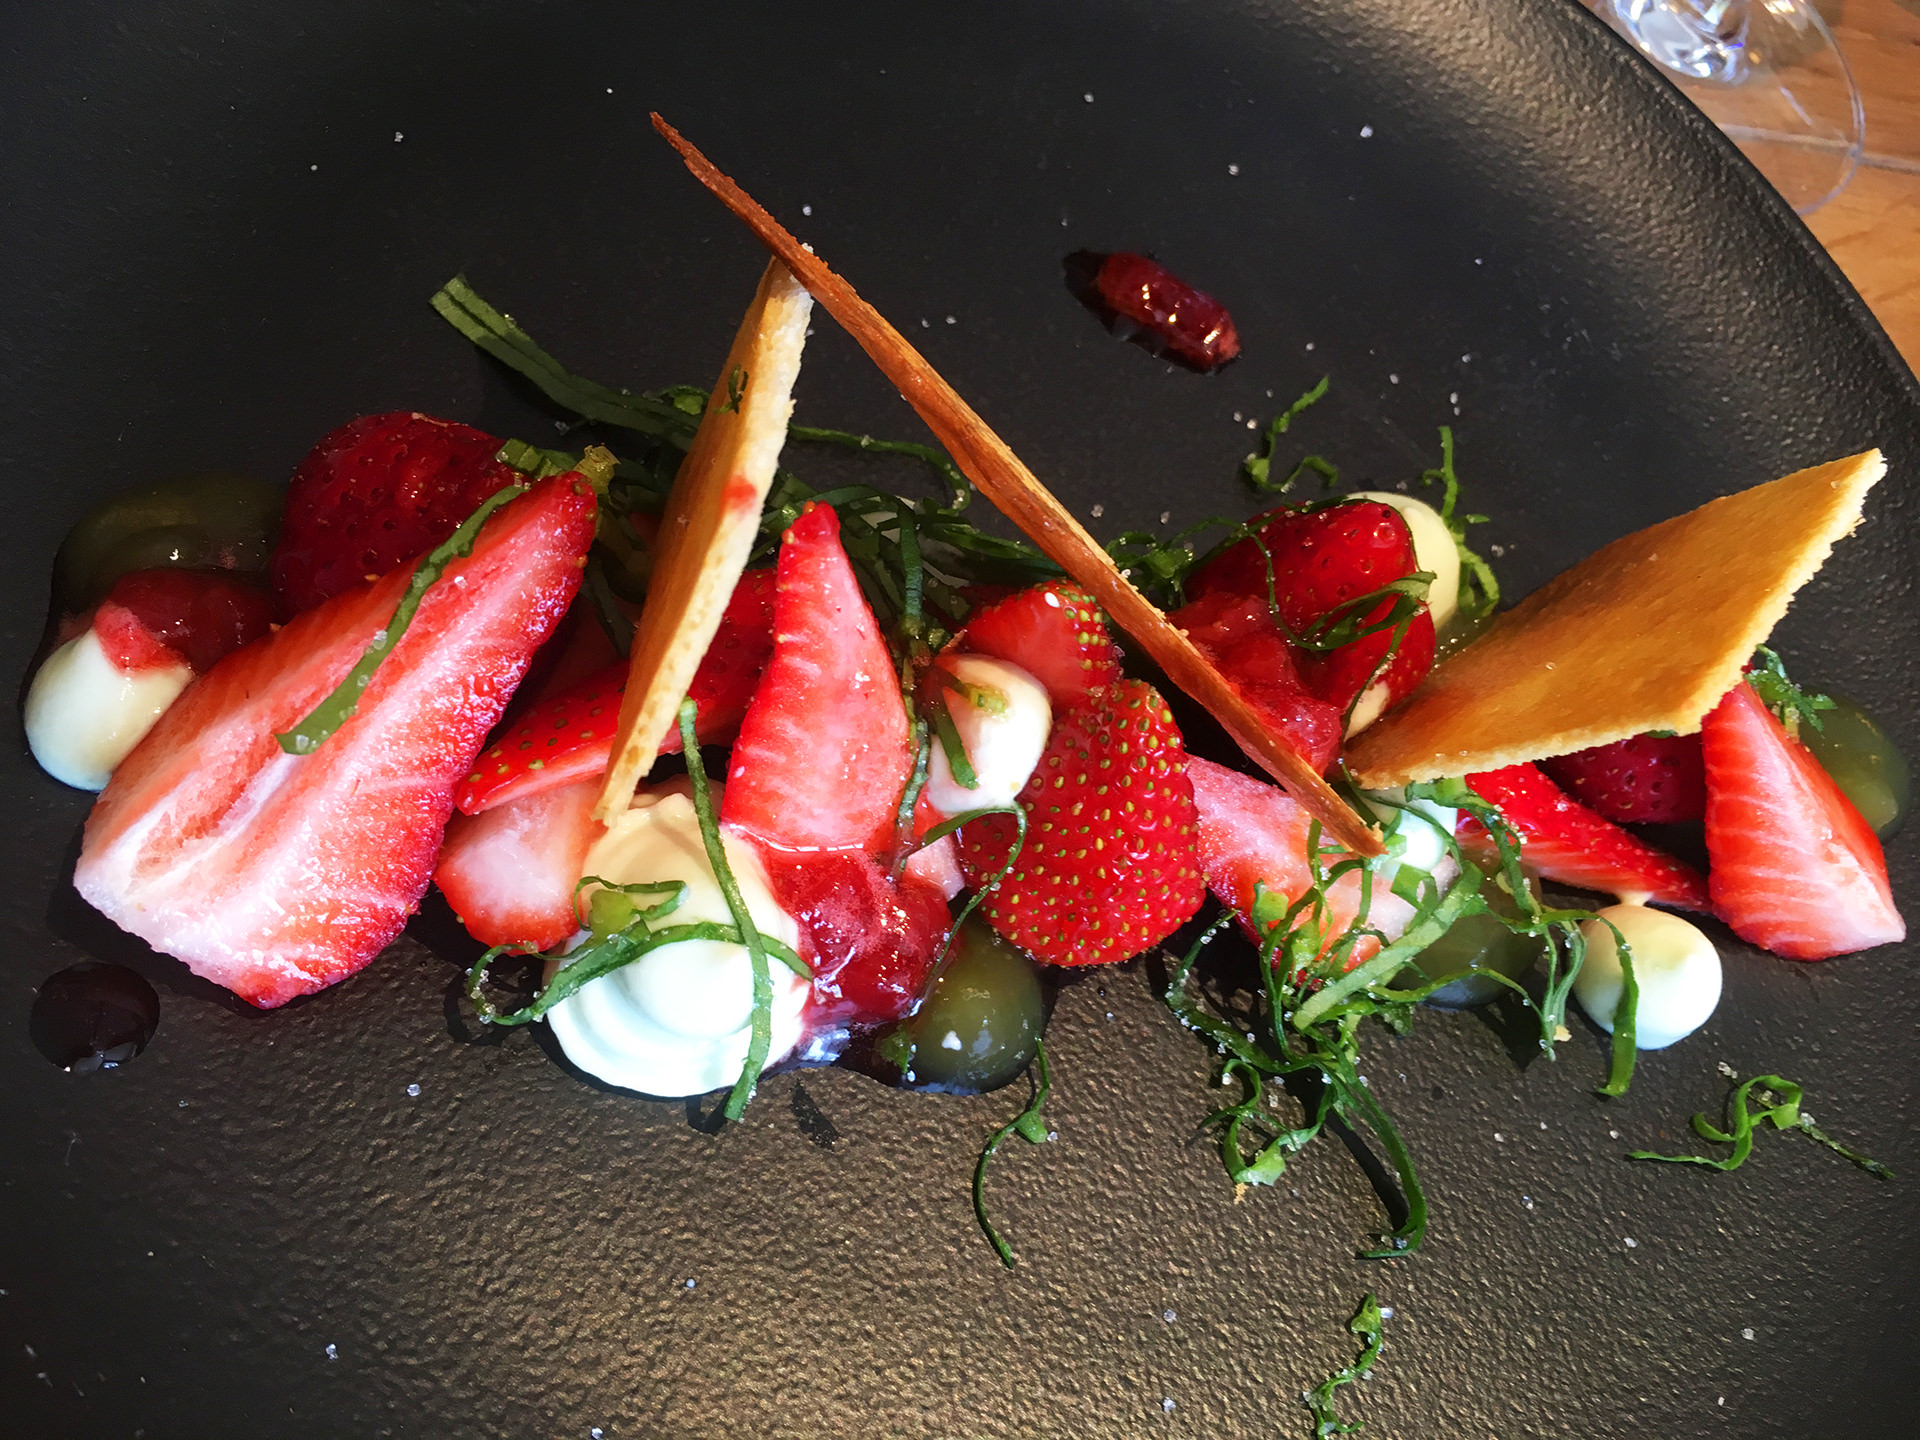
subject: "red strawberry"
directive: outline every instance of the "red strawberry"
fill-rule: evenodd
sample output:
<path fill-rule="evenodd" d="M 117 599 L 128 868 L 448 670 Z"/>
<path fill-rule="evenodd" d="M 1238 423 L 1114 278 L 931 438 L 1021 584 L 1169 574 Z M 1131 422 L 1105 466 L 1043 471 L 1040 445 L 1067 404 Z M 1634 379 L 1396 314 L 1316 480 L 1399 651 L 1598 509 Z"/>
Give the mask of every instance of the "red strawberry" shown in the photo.
<path fill-rule="evenodd" d="M 1264 598 L 1236 596 L 1228 592 L 1214 592 L 1171 613 L 1168 617 L 1222 673 L 1242 696 L 1318 772 L 1324 773 L 1338 756 L 1344 726 L 1340 709 L 1308 692 L 1300 676 L 1302 653 L 1283 637 Z"/>
<path fill-rule="evenodd" d="M 1312 819 L 1298 803 L 1276 787 L 1195 756 L 1189 758 L 1187 769 L 1197 814 L 1198 857 L 1210 889 L 1224 903 L 1237 911 L 1250 934 L 1257 885 L 1292 902 L 1307 893 L 1312 880 L 1307 853 Z M 1325 933 L 1331 941 L 1351 926 L 1359 910 L 1360 876 L 1353 872 L 1329 886 Z M 1378 942 L 1366 936 L 1356 944 L 1351 960 L 1356 964 L 1377 952 Z M 1328 855 L 1321 863 L 1328 869 L 1340 857 Z M 1373 895 L 1376 904 L 1383 898 L 1377 886 Z"/>
<path fill-rule="evenodd" d="M 591 845 L 604 830 L 590 815 L 600 787 L 598 775 L 495 806 L 482 815 L 455 815 L 448 825 L 433 877 L 469 933 L 486 945 L 525 944 L 537 949 L 550 949 L 580 929 L 574 908 L 575 892 Z"/>
<path fill-rule="evenodd" d="M 1189 577 L 1185 589 L 1192 600 L 1222 593 L 1264 599 L 1268 593 L 1267 556 L 1271 558 L 1274 604 L 1285 627 L 1298 636 L 1356 599 L 1419 570 L 1410 531 L 1398 511 L 1380 501 L 1353 501 L 1313 510 L 1278 509 L 1255 519 L 1256 535 L 1228 547 Z M 1371 682 L 1387 686 L 1383 710 L 1409 695 L 1432 666 L 1435 644 L 1431 617 L 1424 609 L 1410 621 L 1396 650 L 1391 631 L 1383 631 L 1327 652 L 1303 657 L 1299 670 L 1305 687 L 1346 714 Z M 1390 596 L 1368 609 L 1364 623 L 1382 621 L 1391 610 Z"/>
<path fill-rule="evenodd" d="M 624 660 L 530 707 L 483 754 L 454 796 L 458 810 L 471 815 L 606 771 L 629 669 Z M 713 642 L 687 691 L 696 704 L 696 730 L 703 744 L 729 741 L 745 712 L 773 647 L 774 569 L 745 571 L 734 591 Z M 661 754 L 679 753 L 680 739 L 677 727 L 661 742 Z"/>
<path fill-rule="evenodd" d="M 117 580 L 91 621 L 106 656 L 123 670 L 133 671 L 156 664 L 185 663 L 198 674 L 208 672 L 220 658 L 267 633 L 273 616 L 268 596 L 228 572 L 165 568 L 134 571 Z"/>
<path fill-rule="evenodd" d="M 313 754 L 287 755 L 276 741 L 329 695 L 391 617 L 412 576 L 410 567 L 337 597 L 226 659 L 188 688 L 114 774 L 89 818 L 74 881 L 81 894 L 116 923 L 264 1008 L 341 980 L 369 962 L 402 928 L 430 879 L 454 792 L 539 645 L 573 599 L 594 530 L 596 501 L 578 475 L 545 481 L 491 518 L 469 557 L 450 565 L 359 699 L 358 712 Z"/>
<path fill-rule="evenodd" d="M 1013 871 L 982 901 L 981 912 L 999 933 L 1044 962 L 1079 965 L 1124 960 L 1163 939 L 1197 911 L 1205 892 L 1196 854 L 1194 803 L 1183 742 L 1162 697 L 1146 682 L 1124 679 L 1080 705 L 1056 714 L 1046 751 L 1019 799 L 1029 821 L 1026 844 Z M 1018 832 L 1011 817 L 996 814 L 966 825 L 961 832 L 963 871 L 975 887 L 988 883 L 1004 863 Z"/>
<path fill-rule="evenodd" d="M 1120 678 L 1119 652 L 1108 631 L 1105 618 L 1093 598 L 1068 581 L 1056 580 L 1036 585 L 974 612 L 960 636 L 963 649 L 1019 665 L 1043 685 L 1055 710 L 1067 709 Z"/>
<path fill-rule="evenodd" d="M 1520 838 L 1524 862 L 1541 876 L 1574 886 L 1620 896 L 1642 896 L 1659 903 L 1702 912 L 1710 911 L 1706 880 L 1690 867 L 1608 821 L 1562 793 L 1535 765 L 1521 764 L 1465 777 L 1472 791 L 1496 807 Z M 1492 851 L 1491 842 L 1477 823 L 1463 818 L 1458 838 L 1486 858 Z"/>
<path fill-rule="evenodd" d="M 394 412 L 358 418 L 328 434 L 305 458 L 291 481 L 281 533 L 271 564 L 272 588 L 290 614 L 304 610 L 439 544 L 490 495 L 524 476 L 494 459 L 502 441 L 474 428 L 412 412 Z"/>
<path fill-rule="evenodd" d="M 884 1023 L 909 1014 L 926 987 L 932 962 L 949 923 L 946 902 L 936 889 L 909 879 L 896 888 L 870 857 L 858 851 L 845 850 L 811 855 L 764 852 L 774 895 L 781 906 L 800 923 L 805 956 L 814 970 L 809 1027 Z"/>
<path fill-rule="evenodd" d="M 1540 761 L 1538 766 L 1574 799 L 1615 823 L 1663 823 L 1701 820 L 1707 799 L 1699 735 L 1661 737 L 1644 735 Z"/>
<path fill-rule="evenodd" d="M 891 657 L 840 543 L 838 518 L 830 506 L 809 504 L 784 534 L 777 565 L 773 651 L 744 717 L 731 759 L 721 818 L 765 845 L 787 850 L 881 849 L 892 842 L 899 803 L 913 764 L 905 709 Z"/>
<path fill-rule="evenodd" d="M 1813 961 L 1902 940 L 1907 930 L 1894 905 L 1881 846 L 1875 834 L 1804 745 L 1788 734 L 1746 683 L 1741 682 L 1707 716 L 1701 736 L 1706 778 L 1705 832 L 1710 863 L 1709 882 L 1715 911 L 1741 938 L 1789 958 Z"/>

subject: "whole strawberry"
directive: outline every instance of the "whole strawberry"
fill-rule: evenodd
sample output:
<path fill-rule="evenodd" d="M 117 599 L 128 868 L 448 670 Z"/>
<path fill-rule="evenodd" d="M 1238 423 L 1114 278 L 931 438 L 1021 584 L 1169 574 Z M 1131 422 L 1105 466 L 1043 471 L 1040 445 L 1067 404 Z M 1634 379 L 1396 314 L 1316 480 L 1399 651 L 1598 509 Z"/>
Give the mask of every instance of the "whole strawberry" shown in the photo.
<path fill-rule="evenodd" d="M 1045 687 L 1051 704 L 1058 710 L 1085 701 L 1091 693 L 1120 678 L 1120 655 L 1094 598 L 1067 580 L 1052 580 L 1023 590 L 977 609 L 968 620 L 960 638 L 964 649 L 1020 665 Z"/>
<path fill-rule="evenodd" d="M 523 476 L 494 458 L 502 441 L 472 427 L 412 412 L 394 412 L 358 418 L 328 434 L 305 458 L 291 481 L 280 538 L 271 561 L 271 586 L 288 614 L 301 612 L 441 543 L 489 496 Z"/>
<path fill-rule="evenodd" d="M 1099 964 L 1127 959 L 1161 940 L 1196 912 L 1206 889 L 1196 854 L 1196 815 L 1183 742 L 1162 697 L 1146 682 L 1124 679 L 1056 715 L 1046 751 L 1019 799 L 1028 825 L 1026 842 L 1011 873 L 983 899 L 981 911 L 996 931 L 1040 960 L 1063 965 Z M 970 885 L 987 885 L 1005 862 L 1018 832 L 1011 816 L 993 815 L 967 825 L 961 832 L 962 868 Z"/>
<path fill-rule="evenodd" d="M 1700 820 L 1706 811 L 1706 787 L 1700 735 L 1681 736 L 1642 735 L 1538 762 L 1541 769 L 1575 800 L 1616 823 L 1664 823 Z"/>

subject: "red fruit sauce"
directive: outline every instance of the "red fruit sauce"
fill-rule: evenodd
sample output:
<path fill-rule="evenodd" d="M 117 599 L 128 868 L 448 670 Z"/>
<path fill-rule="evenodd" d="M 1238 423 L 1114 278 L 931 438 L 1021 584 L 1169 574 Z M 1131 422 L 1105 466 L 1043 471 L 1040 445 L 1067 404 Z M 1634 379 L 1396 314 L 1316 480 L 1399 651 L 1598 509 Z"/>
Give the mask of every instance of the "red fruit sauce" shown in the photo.
<path fill-rule="evenodd" d="M 1092 285 L 1100 300 L 1117 315 L 1133 322 L 1157 340 L 1164 352 L 1199 370 L 1211 371 L 1238 357 L 1241 348 L 1236 328 L 1224 305 L 1182 280 L 1154 261 L 1136 254 L 1116 253 L 1104 256 Z"/>
<path fill-rule="evenodd" d="M 896 887 L 865 853 L 844 851 L 803 854 L 762 851 L 777 902 L 801 925 L 803 956 L 813 968 L 815 977 L 805 1025 L 808 1032 L 882 1024 L 906 1017 L 925 990 L 936 950 L 950 923 L 946 903 L 937 890 L 909 879 Z"/>
<path fill-rule="evenodd" d="M 225 572 L 159 568 L 132 572 L 118 580 L 96 612 L 91 624 L 106 655 L 121 669 L 128 672 L 185 662 L 197 674 L 206 672 L 222 657 L 269 632 L 273 608 L 268 595 Z"/>

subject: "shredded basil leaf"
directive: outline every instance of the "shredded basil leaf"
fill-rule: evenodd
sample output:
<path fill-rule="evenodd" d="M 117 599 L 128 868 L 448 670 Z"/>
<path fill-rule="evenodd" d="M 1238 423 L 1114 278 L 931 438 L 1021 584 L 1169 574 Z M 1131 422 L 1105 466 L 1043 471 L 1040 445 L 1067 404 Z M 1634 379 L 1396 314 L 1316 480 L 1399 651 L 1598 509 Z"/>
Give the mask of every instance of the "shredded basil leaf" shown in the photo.
<path fill-rule="evenodd" d="M 1800 723 L 1810 724 L 1816 732 L 1824 728 L 1819 712 L 1835 708 L 1835 702 L 1826 695 L 1801 689 L 1790 679 L 1778 654 L 1766 646 L 1756 648 L 1752 666 L 1744 677 L 1761 701 L 1774 713 L 1790 736 L 1798 739 Z"/>
<path fill-rule="evenodd" d="M 985 1180 L 989 1162 L 1008 1137 L 1017 1134 L 1030 1144 L 1046 1143 L 1050 1136 L 1041 1110 L 1051 1091 L 1051 1078 L 1043 1041 L 1036 1040 L 1034 1065 L 1037 1071 L 1037 1078 L 1031 1099 L 1022 1111 L 989 1137 L 978 1157 L 974 1171 L 972 1190 L 974 1209 L 979 1224 L 988 1241 L 1007 1268 L 1015 1268 L 1016 1260 L 1011 1247 L 994 1225 L 988 1214 L 985 1196 Z"/>
<path fill-rule="evenodd" d="M 517 483 L 502 488 L 483 502 L 449 537 L 420 561 L 388 624 L 381 628 L 339 685 L 292 729 L 275 737 L 284 753 L 300 756 L 312 754 L 357 713 L 358 704 L 379 665 L 393 652 L 413 619 L 427 590 L 440 578 L 455 559 L 467 557 L 488 517 L 528 489 Z"/>
<path fill-rule="evenodd" d="M 1867 1172 L 1886 1181 L 1895 1177 L 1891 1168 L 1840 1143 L 1818 1128 L 1801 1109 L 1804 1091 L 1800 1085 L 1776 1075 L 1760 1075 L 1739 1083 L 1727 1098 L 1726 1107 L 1729 1129 L 1721 1131 L 1701 1112 L 1692 1117 L 1691 1126 L 1705 1141 L 1733 1146 L 1731 1155 L 1719 1158 L 1700 1155 L 1672 1155 L 1643 1150 L 1630 1152 L 1631 1159 L 1706 1166 L 1726 1173 L 1740 1167 L 1750 1155 L 1758 1128 L 1767 1124 L 1780 1131 L 1797 1131 L 1829 1148 Z M 1757 1099 L 1761 1107 L 1756 1113 L 1749 1108 L 1749 1098 Z M 1731 1079 L 1733 1071 L 1722 1067 Z"/>
<path fill-rule="evenodd" d="M 1315 1421 L 1313 1434 L 1316 1440 L 1326 1440 L 1333 1436 L 1354 1433 L 1364 1427 L 1359 1423 L 1342 1423 L 1334 1408 L 1334 1394 L 1339 1387 L 1366 1378 L 1382 1350 L 1384 1313 L 1373 1293 L 1368 1293 L 1347 1325 L 1348 1331 L 1362 1339 L 1362 1348 L 1353 1361 L 1337 1370 L 1301 1398 Z"/>

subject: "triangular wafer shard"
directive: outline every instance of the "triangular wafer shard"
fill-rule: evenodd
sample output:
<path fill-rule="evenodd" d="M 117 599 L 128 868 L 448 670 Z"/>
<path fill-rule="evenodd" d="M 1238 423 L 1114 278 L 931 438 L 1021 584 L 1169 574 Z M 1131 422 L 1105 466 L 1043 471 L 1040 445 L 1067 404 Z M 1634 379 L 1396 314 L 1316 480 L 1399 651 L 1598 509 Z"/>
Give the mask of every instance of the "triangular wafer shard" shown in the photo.
<path fill-rule="evenodd" d="M 1280 736 L 1275 735 L 1186 637 L 1123 576 L 1107 554 L 916 349 L 847 283 L 805 247 L 656 113 L 653 126 L 675 147 L 694 176 L 745 222 L 863 348 L 912 405 L 975 486 L 1098 601 L 1114 619 L 1157 662 L 1171 680 L 1218 719 L 1240 745 L 1347 849 L 1368 856 L 1383 853 L 1379 837 Z"/>
<path fill-rule="evenodd" d="M 1374 788 L 1481 772 L 1603 745 L 1651 730 L 1695 733 L 1784 614 L 1794 593 L 1819 569 L 1835 543 L 1857 526 L 1866 493 L 1886 471 L 1875 449 L 1739 492 L 1614 541 L 1530 595 L 1473 643 L 1437 667 L 1410 699 L 1355 739 L 1347 751 L 1348 768 L 1360 784 Z"/>
<path fill-rule="evenodd" d="M 630 669 L 608 769 L 593 815 L 604 824 L 628 808 L 637 785 L 650 770 L 748 559 L 786 435 L 812 298 L 778 259 L 770 261 L 734 340 L 691 447 L 679 469 L 659 528 L 658 553 L 630 651 Z"/>

